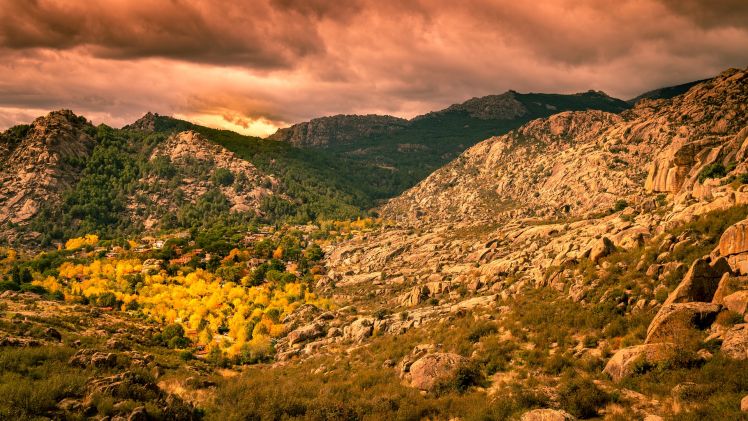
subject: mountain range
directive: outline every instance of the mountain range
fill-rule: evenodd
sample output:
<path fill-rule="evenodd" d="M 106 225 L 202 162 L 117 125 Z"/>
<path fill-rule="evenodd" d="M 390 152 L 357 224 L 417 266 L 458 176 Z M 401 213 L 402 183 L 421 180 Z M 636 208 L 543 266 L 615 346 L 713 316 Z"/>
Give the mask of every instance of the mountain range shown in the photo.
<path fill-rule="evenodd" d="M 263 140 L 151 113 L 120 129 L 93 124 L 65 109 L 5 131 L 0 138 L 0 228 L 0 395 L 0 418 L 103 419 L 406 419 L 410 420 L 743 419 L 748 411 L 748 96 L 748 69 L 728 69 L 713 78 L 647 93 L 628 103 L 594 91 L 572 95 L 522 94 L 513 92 L 471 100 L 408 120 L 385 116 L 332 116 L 297 124 Z"/>
<path fill-rule="evenodd" d="M 261 221 L 290 220 L 303 223 L 310 220 L 355 217 L 406 190 L 484 138 L 505 133 L 532 120 L 560 112 L 593 109 L 616 113 L 629 109 L 628 103 L 594 91 L 570 95 L 548 94 L 522 94 L 512 91 L 501 94 L 477 98 L 408 120 L 387 116 L 327 116 L 279 130 L 267 139 L 245 136 L 151 113 L 121 129 L 95 127 L 84 118 L 64 110 L 41 117 L 30 124 L 13 127 L 0 135 L 3 184 L 0 193 L 2 231 L 8 240 L 44 244 L 89 232 L 125 233 L 149 229 L 187 228 L 199 225 L 192 214 L 229 216 L 236 219 Z M 218 169 L 230 171 L 238 180 L 222 185 L 210 180 Z M 200 152 L 188 157 L 180 151 L 192 149 Z"/>

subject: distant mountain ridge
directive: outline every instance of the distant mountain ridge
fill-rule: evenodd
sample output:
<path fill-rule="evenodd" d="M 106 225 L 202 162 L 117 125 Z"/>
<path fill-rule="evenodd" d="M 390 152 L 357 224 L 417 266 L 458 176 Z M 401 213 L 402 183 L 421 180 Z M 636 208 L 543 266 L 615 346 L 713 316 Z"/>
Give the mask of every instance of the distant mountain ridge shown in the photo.
<path fill-rule="evenodd" d="M 649 91 L 627 101 L 629 104 L 633 105 L 642 99 L 669 99 L 687 92 L 692 87 L 709 80 L 709 78 L 667 87 L 659 88 Z"/>

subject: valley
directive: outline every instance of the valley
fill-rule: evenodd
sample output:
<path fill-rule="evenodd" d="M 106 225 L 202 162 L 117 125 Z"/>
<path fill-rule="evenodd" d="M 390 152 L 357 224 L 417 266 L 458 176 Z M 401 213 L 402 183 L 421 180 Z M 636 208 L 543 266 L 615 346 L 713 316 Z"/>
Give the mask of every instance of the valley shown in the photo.
<path fill-rule="evenodd" d="M 150 113 L 122 129 L 92 123 L 68 110 L 56 111 L 0 134 L 0 395 L 0 419 L 102 419 L 401 420 L 744 419 L 748 403 L 748 69 L 729 69 L 710 79 L 644 94 L 633 104 L 594 91 L 571 95 L 507 93 L 474 99 L 408 120 L 376 115 L 323 117 L 282 129 L 264 140 Z"/>

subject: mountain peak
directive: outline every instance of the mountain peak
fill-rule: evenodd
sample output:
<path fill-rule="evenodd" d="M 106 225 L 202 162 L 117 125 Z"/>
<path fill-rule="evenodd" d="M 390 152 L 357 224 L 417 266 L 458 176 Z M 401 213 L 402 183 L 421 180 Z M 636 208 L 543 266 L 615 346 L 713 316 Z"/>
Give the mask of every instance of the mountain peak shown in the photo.
<path fill-rule="evenodd" d="M 131 124 L 124 126 L 123 129 L 143 131 L 146 132 L 151 132 L 155 131 L 156 127 L 156 119 L 161 116 L 159 114 L 148 111 L 145 115 L 137 120 Z"/>

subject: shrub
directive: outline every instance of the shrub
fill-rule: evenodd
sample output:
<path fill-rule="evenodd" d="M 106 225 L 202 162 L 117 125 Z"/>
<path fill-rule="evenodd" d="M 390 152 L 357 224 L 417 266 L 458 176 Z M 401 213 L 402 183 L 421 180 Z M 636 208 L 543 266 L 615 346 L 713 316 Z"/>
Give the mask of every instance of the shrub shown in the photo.
<path fill-rule="evenodd" d="M 559 387 L 559 401 L 562 407 L 574 416 L 581 418 L 589 418 L 597 416 L 599 407 L 600 408 L 610 401 L 610 397 L 596 386 L 590 379 L 577 377 L 573 374 L 565 377 Z"/>
<path fill-rule="evenodd" d="M 223 186 L 227 186 L 231 185 L 234 181 L 234 177 L 233 173 L 229 170 L 224 168 L 217 168 L 212 176 L 212 180 L 215 184 Z"/>
<path fill-rule="evenodd" d="M 628 205 L 627 201 L 623 199 L 620 199 L 616 201 L 613 208 L 615 212 L 618 212 L 623 210 L 627 208 L 629 206 Z"/>
<path fill-rule="evenodd" d="M 699 182 L 703 183 L 706 180 L 710 178 L 722 178 L 727 174 L 727 170 L 725 166 L 720 163 L 715 163 L 705 167 L 699 174 L 698 177 Z"/>
<path fill-rule="evenodd" d="M 496 333 L 498 331 L 498 327 L 496 323 L 490 322 L 480 322 L 471 329 L 468 335 L 469 340 L 474 343 L 479 341 L 483 337 L 492 334 Z"/>

